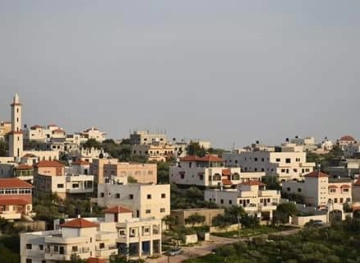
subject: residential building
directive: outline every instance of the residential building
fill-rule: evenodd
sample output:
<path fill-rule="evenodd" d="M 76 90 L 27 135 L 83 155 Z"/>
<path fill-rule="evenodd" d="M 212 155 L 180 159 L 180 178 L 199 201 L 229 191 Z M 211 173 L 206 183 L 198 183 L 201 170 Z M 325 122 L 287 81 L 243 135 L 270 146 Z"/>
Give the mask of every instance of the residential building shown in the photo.
<path fill-rule="evenodd" d="M 344 157 L 347 158 L 353 157 L 357 154 L 360 153 L 360 143 L 352 143 L 350 144 L 344 145 L 343 148 Z"/>
<path fill-rule="evenodd" d="M 343 136 L 339 139 L 337 140 L 337 144 L 340 148 L 340 149 L 344 150 L 346 146 L 357 143 L 356 139 L 353 139 L 355 138 L 349 135 L 344 135 L 346 136 Z"/>
<path fill-rule="evenodd" d="M 4 121 L 0 122 L 0 140 L 5 140 L 5 136 L 11 131 L 11 122 L 2 122 Z"/>
<path fill-rule="evenodd" d="M 185 152 L 181 146 L 182 145 L 160 144 L 145 144 L 141 145 L 133 145 L 132 148 L 132 155 L 137 155 L 144 156 L 148 158 L 148 161 L 161 162 L 166 161 L 172 158 L 177 158 L 179 154 L 180 156 L 186 154 L 186 149 Z"/>
<path fill-rule="evenodd" d="M 318 146 L 315 141 L 315 137 L 309 136 L 310 137 L 301 138 L 298 136 L 294 136 L 296 137 L 292 139 L 291 138 L 290 143 L 296 144 L 298 146 L 302 146 L 304 151 L 313 151 L 317 150 Z"/>
<path fill-rule="evenodd" d="M 262 220 L 271 220 L 274 212 L 279 204 L 281 196 L 280 191 L 274 190 L 267 190 L 266 185 L 259 181 L 249 181 L 244 183 L 238 184 L 236 189 L 209 189 L 205 190 L 204 196 L 206 201 L 213 202 L 221 206 L 226 207 L 236 205 L 243 207 L 246 213 L 249 214 L 254 215 Z"/>
<path fill-rule="evenodd" d="M 87 195 L 91 195 L 94 191 L 94 176 L 87 174 L 90 166 L 89 163 L 83 162 L 79 162 L 73 163 L 71 167 L 65 167 L 62 163 L 55 161 L 42 161 L 35 165 L 35 170 L 34 183 L 36 196 L 37 195 L 55 193 L 61 198 L 64 199 L 70 197 L 83 197 Z"/>
<path fill-rule="evenodd" d="M 212 219 L 218 215 L 224 215 L 225 211 L 224 208 L 194 208 L 192 209 L 179 209 L 171 210 L 171 216 L 174 216 L 177 220 L 177 225 L 183 226 L 186 225 L 185 220 L 190 216 L 196 214 L 200 215 L 205 217 L 205 222 L 204 220 L 203 225 L 212 226 Z"/>
<path fill-rule="evenodd" d="M 47 125 L 49 126 L 34 125 L 29 128 L 27 126 L 24 130 L 24 139 L 28 141 L 48 142 L 53 141 L 64 141 L 66 137 L 66 132 L 61 128 L 54 124 Z"/>
<path fill-rule="evenodd" d="M 288 194 L 299 194 L 303 196 L 305 201 L 305 204 L 309 206 L 317 207 L 320 209 L 324 208 L 328 206 L 329 202 L 334 206 L 342 208 L 343 204 L 350 204 L 352 201 L 352 182 L 350 178 L 331 178 L 329 175 L 319 171 L 314 171 L 309 173 L 304 176 L 305 181 L 299 182 L 291 181 L 287 182 L 283 182 L 282 187 L 282 192 Z"/>
<path fill-rule="evenodd" d="M 87 218 L 65 219 L 64 223 L 60 224 L 58 229 L 51 231 L 36 232 L 24 233 L 20 235 L 20 249 L 21 263 L 33 262 L 31 263 L 70 261 L 73 254 L 77 255 L 82 259 L 88 260 L 88 262 L 102 262 L 102 260 L 108 260 L 110 256 L 119 254 L 128 258 L 140 258 L 161 253 L 161 220 L 133 218 L 130 210 L 119 206 L 115 206 L 104 211 L 106 217 L 102 218 Z"/>
<path fill-rule="evenodd" d="M 92 163 L 94 159 L 100 159 L 98 158 L 104 159 L 108 159 L 112 157 L 102 149 L 98 149 L 93 147 L 89 148 L 80 147 L 79 149 L 71 149 L 68 153 L 69 159 L 74 160 L 72 161 L 80 160 L 84 160 L 88 162 Z"/>
<path fill-rule="evenodd" d="M 223 153 L 223 157 L 225 161 L 226 166 L 231 167 L 241 167 L 242 170 L 246 172 L 265 172 L 266 175 L 271 176 L 277 176 L 279 181 L 285 181 L 289 180 L 300 179 L 306 174 L 314 170 L 315 163 L 308 163 L 306 160 L 306 152 L 303 151 L 301 146 L 297 146 L 293 144 L 286 143 L 275 149 L 275 151 L 266 151 L 262 150 L 258 151 L 251 151 L 236 153 Z"/>
<path fill-rule="evenodd" d="M 7 178 L 5 179 L 0 179 L 0 217 L 9 220 L 16 220 L 20 219 L 24 216 L 32 215 L 32 185 L 21 180 L 17 178 Z"/>
<path fill-rule="evenodd" d="M 181 185 L 194 185 L 202 187 L 217 187 L 221 186 L 230 187 L 239 183 L 252 180 L 259 180 L 266 174 L 263 172 L 243 172 L 240 167 L 225 167 L 223 164 L 224 160 L 214 155 L 208 155 L 204 157 L 188 156 L 183 158 L 175 165 L 170 166 L 170 182 Z"/>
<path fill-rule="evenodd" d="M 93 159 L 91 166 L 91 174 L 94 174 L 95 180 L 99 183 L 105 183 L 105 177 L 109 179 L 114 176 L 121 178 L 125 177 L 127 178 L 131 176 L 133 178 L 139 183 L 157 183 L 157 165 L 149 163 L 144 164 L 140 163 L 135 163 L 119 162 L 118 159 Z"/>
<path fill-rule="evenodd" d="M 104 132 L 101 132 L 101 131 L 94 127 L 92 127 L 80 132 L 81 137 L 85 139 L 85 142 L 90 139 L 93 139 L 101 143 L 102 142 L 105 140 L 106 140 L 106 135 L 108 135 Z"/>
<path fill-rule="evenodd" d="M 157 219 L 161 219 L 165 216 L 170 214 L 170 184 L 163 185 L 147 184 L 119 184 L 111 179 L 108 183 L 102 184 L 98 184 L 98 188 L 97 199 L 95 200 L 99 206 L 106 207 L 119 205 L 127 207 L 133 211 L 133 217 L 147 218 L 152 217 Z"/>
<path fill-rule="evenodd" d="M 151 133 L 148 131 L 136 131 L 130 134 L 130 143 L 133 145 L 149 145 L 155 143 L 161 145 L 167 144 L 167 138 L 166 134 L 162 133 Z"/>

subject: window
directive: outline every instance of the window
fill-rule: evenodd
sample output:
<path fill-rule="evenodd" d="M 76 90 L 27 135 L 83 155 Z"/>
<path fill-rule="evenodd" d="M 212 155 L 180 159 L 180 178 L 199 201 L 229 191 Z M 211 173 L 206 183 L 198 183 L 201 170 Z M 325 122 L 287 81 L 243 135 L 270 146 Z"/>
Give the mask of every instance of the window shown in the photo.
<path fill-rule="evenodd" d="M 160 208 L 160 212 L 163 213 L 165 212 L 165 208 Z"/>
<path fill-rule="evenodd" d="M 103 192 L 99 194 L 101 195 L 99 196 L 104 197 L 104 193 Z"/>
<path fill-rule="evenodd" d="M 54 246 L 54 252 L 58 252 L 59 248 L 58 246 Z"/>
<path fill-rule="evenodd" d="M 298 192 L 301 192 L 303 190 L 300 188 L 298 188 Z"/>
<path fill-rule="evenodd" d="M 296 158 L 296 162 L 300 162 L 300 158 Z"/>
<path fill-rule="evenodd" d="M 343 203 L 343 198 L 340 198 L 340 203 Z"/>
<path fill-rule="evenodd" d="M 77 252 L 78 250 L 78 246 L 72 246 L 72 252 Z"/>
<path fill-rule="evenodd" d="M 146 214 L 150 214 L 151 212 L 150 208 L 149 210 L 148 208 L 145 212 Z"/>
<path fill-rule="evenodd" d="M 26 244 L 26 249 L 27 249 L 31 250 L 32 248 L 32 244 Z"/>
<path fill-rule="evenodd" d="M 57 184 L 57 188 L 64 188 L 64 184 Z"/>
<path fill-rule="evenodd" d="M 115 197 L 118 199 L 120 198 L 120 194 L 118 192 Z"/>
<path fill-rule="evenodd" d="M 180 177 L 182 179 L 184 179 L 184 174 L 181 174 Z"/>
<path fill-rule="evenodd" d="M 100 243 L 99 246 L 100 249 L 104 249 L 105 248 L 105 244 L 104 243 Z"/>
<path fill-rule="evenodd" d="M 330 189 L 330 193 L 336 193 L 336 189 L 332 188 Z"/>
<path fill-rule="evenodd" d="M 151 199 L 152 198 L 151 194 L 148 194 L 147 197 L 147 199 Z"/>
<path fill-rule="evenodd" d="M 223 198 L 222 200 L 221 198 L 220 203 L 223 204 L 224 202 Z"/>
<path fill-rule="evenodd" d="M 229 200 L 229 205 L 232 205 L 232 200 Z"/>
<path fill-rule="evenodd" d="M 134 199 L 134 195 L 132 194 L 130 194 L 129 197 L 129 199 Z"/>
<path fill-rule="evenodd" d="M 281 162 L 281 159 L 280 158 L 276 158 L 276 162 Z"/>
<path fill-rule="evenodd" d="M 263 161 L 261 162 L 264 162 L 264 158 L 260 159 Z"/>
<path fill-rule="evenodd" d="M 27 257 L 26 262 L 27 263 L 32 263 L 32 259 L 28 259 Z"/>
<path fill-rule="evenodd" d="M 285 169 L 281 169 L 281 173 L 285 173 L 287 171 Z"/>
<path fill-rule="evenodd" d="M 257 162 L 258 160 L 258 158 L 254 158 L 254 161 Z"/>
<path fill-rule="evenodd" d="M 39 245 L 39 250 L 43 250 L 44 246 L 43 245 Z"/>
<path fill-rule="evenodd" d="M 166 194 L 164 193 L 162 193 L 161 196 L 161 198 L 166 198 Z"/>
<path fill-rule="evenodd" d="M 345 188 L 341 190 L 345 193 L 348 193 L 349 191 L 349 189 L 347 188 Z"/>
<path fill-rule="evenodd" d="M 286 158 L 285 161 L 287 163 L 291 163 L 291 158 Z"/>

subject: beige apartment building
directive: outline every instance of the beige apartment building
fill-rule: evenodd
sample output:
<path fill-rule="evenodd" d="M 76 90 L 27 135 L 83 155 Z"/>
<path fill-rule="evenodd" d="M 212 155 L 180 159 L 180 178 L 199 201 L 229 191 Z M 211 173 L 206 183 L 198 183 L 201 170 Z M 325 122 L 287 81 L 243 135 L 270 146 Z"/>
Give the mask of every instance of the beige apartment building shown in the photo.
<path fill-rule="evenodd" d="M 194 185 L 202 187 L 221 187 L 219 186 L 229 187 L 244 182 L 254 180 L 260 180 L 266 174 L 263 172 L 243 172 L 240 167 L 225 167 L 223 164 L 224 160 L 223 159 L 213 155 L 209 155 L 204 157 L 188 156 L 181 158 L 179 162 L 176 165 L 170 166 L 170 182 L 180 185 Z"/>
<path fill-rule="evenodd" d="M 109 179 L 113 177 L 125 178 L 131 177 L 135 179 L 139 183 L 157 183 L 157 165 L 149 163 L 144 164 L 140 163 L 134 163 L 120 162 L 116 159 L 94 159 L 91 165 L 91 173 L 95 175 L 95 180 L 99 183 L 105 183 L 105 178 Z"/>
<path fill-rule="evenodd" d="M 44 194 L 57 193 L 58 196 L 63 199 L 70 197 L 83 197 L 92 194 L 94 191 L 94 176 L 87 174 L 89 169 L 89 163 L 80 161 L 75 163 L 70 167 L 65 167 L 62 163 L 55 161 L 42 161 L 35 165 L 35 171 L 34 180 L 35 194 L 38 195 Z"/>
<path fill-rule="evenodd" d="M 57 262 L 70 261 L 73 254 L 77 255 L 84 260 L 91 258 L 95 258 L 99 260 L 109 260 L 110 256 L 119 254 L 127 257 L 136 259 L 161 253 L 161 220 L 133 218 L 131 211 L 125 208 L 116 206 L 105 210 L 105 218 L 87 218 L 65 219 L 64 223 L 60 225 L 58 229 L 51 231 L 24 233 L 20 235 L 20 249 L 21 263 L 30 263 Z"/>
<path fill-rule="evenodd" d="M 266 185 L 259 181 L 251 181 L 239 184 L 236 189 L 209 189 L 205 190 L 204 196 L 206 201 L 213 202 L 223 207 L 234 205 L 242 206 L 247 214 L 251 215 L 255 215 L 262 220 L 271 220 L 274 212 L 279 204 L 281 196 L 280 191 L 272 190 L 266 190 Z"/>
<path fill-rule="evenodd" d="M 248 151 L 237 153 L 224 153 L 223 156 L 226 166 L 231 167 L 241 167 L 242 170 L 246 172 L 263 172 L 269 176 L 277 176 L 279 181 L 297 180 L 303 178 L 304 175 L 312 171 L 315 167 L 315 163 L 310 163 L 306 162 L 306 152 L 303 151 L 301 146 L 296 146 L 295 144 L 282 144 L 278 151 Z"/>
<path fill-rule="evenodd" d="M 165 216 L 170 214 L 170 184 L 163 185 L 147 184 L 121 184 L 111 181 L 108 183 L 98 185 L 98 192 L 96 201 L 99 206 L 106 207 L 120 205 L 132 209 L 134 217 L 147 218 L 152 217 L 157 219 L 161 219 Z"/>
<path fill-rule="evenodd" d="M 162 133 L 151 133 L 148 131 L 136 131 L 130 134 L 130 143 L 133 145 L 149 145 L 154 143 L 161 144 L 159 145 L 167 144 L 167 138 L 166 134 Z"/>
<path fill-rule="evenodd" d="M 29 128 L 25 128 L 24 131 L 24 139 L 30 141 L 48 142 L 52 140 L 52 139 L 59 140 L 65 140 L 66 136 L 66 132 L 61 128 L 56 125 L 52 124 L 51 125 L 45 126 L 38 125 L 34 125 Z"/>
<path fill-rule="evenodd" d="M 305 204 L 309 206 L 318 207 L 319 209 L 327 207 L 331 202 L 331 205 L 335 206 L 342 210 L 342 207 L 344 203 L 351 204 L 352 202 L 352 182 L 350 178 L 332 178 L 328 175 L 319 171 L 314 171 L 305 175 L 305 180 L 301 182 L 293 182 L 295 181 L 284 182 L 282 185 L 282 191 L 285 193 L 295 193 L 304 196 Z"/>

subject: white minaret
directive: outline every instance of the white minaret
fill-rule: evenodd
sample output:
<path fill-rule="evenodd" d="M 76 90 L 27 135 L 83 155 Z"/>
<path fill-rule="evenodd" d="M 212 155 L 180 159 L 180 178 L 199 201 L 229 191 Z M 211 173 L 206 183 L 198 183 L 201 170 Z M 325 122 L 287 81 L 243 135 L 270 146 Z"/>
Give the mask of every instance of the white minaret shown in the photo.
<path fill-rule="evenodd" d="M 22 157 L 23 153 L 23 133 L 21 128 L 22 122 L 22 106 L 20 102 L 18 94 L 15 94 L 13 101 L 11 105 L 11 130 L 9 138 L 9 156 L 12 157 Z"/>

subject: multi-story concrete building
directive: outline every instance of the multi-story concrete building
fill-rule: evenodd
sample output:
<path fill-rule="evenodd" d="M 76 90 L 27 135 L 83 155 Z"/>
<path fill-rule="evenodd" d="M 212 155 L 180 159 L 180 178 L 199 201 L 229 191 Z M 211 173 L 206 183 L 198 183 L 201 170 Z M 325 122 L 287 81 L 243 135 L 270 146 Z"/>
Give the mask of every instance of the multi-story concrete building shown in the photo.
<path fill-rule="evenodd" d="M 148 131 L 136 131 L 131 134 L 130 135 L 130 143 L 133 145 L 147 145 L 155 143 L 160 144 L 160 145 L 167 144 L 167 138 L 166 134 L 162 133 L 151 133 Z"/>
<path fill-rule="evenodd" d="M 99 206 L 104 207 L 119 205 L 126 207 L 132 210 L 135 217 L 146 218 L 153 217 L 157 219 L 161 219 L 165 216 L 170 214 L 170 184 L 163 185 L 147 184 L 118 184 L 110 179 L 109 183 L 101 184 L 98 185 L 98 192 L 96 201 Z"/>
<path fill-rule="evenodd" d="M 94 176 L 88 174 L 89 168 L 89 163 L 80 161 L 73 163 L 71 167 L 65 167 L 62 163 L 55 161 L 42 161 L 35 165 L 34 183 L 36 196 L 37 195 L 55 193 L 57 193 L 60 198 L 64 199 L 70 197 L 81 197 L 92 194 L 94 190 Z"/>
<path fill-rule="evenodd" d="M 90 139 L 93 139 L 99 142 L 104 142 L 102 141 L 106 140 L 106 135 L 108 135 L 104 132 L 101 132 L 101 131 L 94 127 L 92 127 L 80 132 L 80 137 L 85 139 L 85 142 Z"/>
<path fill-rule="evenodd" d="M 51 231 L 25 233 L 20 235 L 20 249 L 21 263 L 28 263 L 57 262 L 70 261 L 74 253 L 82 259 L 94 258 L 108 260 L 110 256 L 119 254 L 128 258 L 139 258 L 161 253 L 161 220 L 133 218 L 131 211 L 125 208 L 116 206 L 105 210 L 105 218 L 86 218 L 66 219 L 64 223 L 60 225 L 58 229 Z"/>
<path fill-rule="evenodd" d="M 0 217 L 9 220 L 16 220 L 21 219 L 22 216 L 32 215 L 32 185 L 21 180 L 17 178 L 8 178 L 6 179 L 0 179 Z"/>
<path fill-rule="evenodd" d="M 344 150 L 346 146 L 353 144 L 356 144 L 357 142 L 355 138 L 349 135 L 344 135 L 346 136 L 343 136 L 339 139 L 337 141 L 337 145 L 343 150 Z"/>
<path fill-rule="evenodd" d="M 61 128 L 56 125 L 52 124 L 51 125 L 45 126 L 38 125 L 34 125 L 29 128 L 26 127 L 24 130 L 24 139 L 30 141 L 46 142 L 55 141 L 64 141 L 66 137 L 66 132 Z"/>
<path fill-rule="evenodd" d="M 343 147 L 343 152 L 345 157 L 348 158 L 353 157 L 357 154 L 360 153 L 360 143 L 355 143 L 351 144 L 345 145 Z"/>
<path fill-rule="evenodd" d="M 326 174 L 319 171 L 314 171 L 305 175 L 305 180 L 302 182 L 297 182 L 291 181 L 287 182 L 283 182 L 282 187 L 282 191 L 285 193 L 294 193 L 302 195 L 304 198 L 306 205 L 320 208 L 320 209 L 328 206 L 329 202 L 333 205 L 342 209 L 343 204 L 350 204 L 352 201 L 352 182 L 350 178 L 331 178 Z"/>
<path fill-rule="evenodd" d="M 275 151 L 254 151 L 235 153 L 224 153 L 223 156 L 227 167 L 241 167 L 244 172 L 265 172 L 269 176 L 277 176 L 280 181 L 284 181 L 297 179 L 301 179 L 306 174 L 314 170 L 315 163 L 308 163 L 306 160 L 306 152 L 303 151 L 301 146 L 296 146 L 292 144 L 285 143 Z"/>
<path fill-rule="evenodd" d="M 106 178 L 117 177 L 122 178 L 131 176 L 133 178 L 139 183 L 157 183 L 157 165 L 149 163 L 144 164 L 140 163 L 134 163 L 120 162 L 116 159 L 93 159 L 91 166 L 91 173 L 95 175 L 95 180 L 99 183 L 104 183 Z"/>
<path fill-rule="evenodd" d="M 255 215 L 262 220 L 271 220 L 273 213 L 276 209 L 280 201 L 281 196 L 280 191 L 272 190 L 266 190 L 266 185 L 259 181 L 251 181 L 239 184 L 236 189 L 207 189 L 204 194 L 205 200 L 210 202 L 214 202 L 220 206 L 227 207 L 225 206 L 237 205 L 242 206 L 247 214 Z"/>
<path fill-rule="evenodd" d="M 259 180 L 266 174 L 263 172 L 243 172 L 240 167 L 225 167 L 223 164 L 224 160 L 223 159 L 213 155 L 209 155 L 204 157 L 188 156 L 181 158 L 179 162 L 176 165 L 170 166 L 170 182 L 181 185 L 194 185 L 202 187 L 217 187 L 221 186 L 230 187 L 233 185 L 252 180 Z"/>

